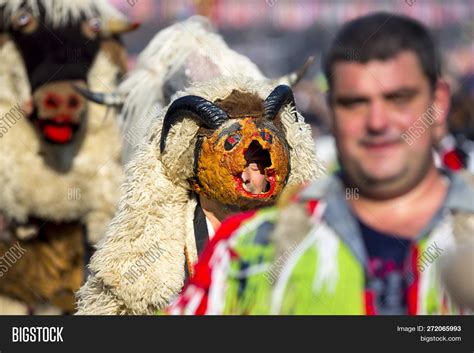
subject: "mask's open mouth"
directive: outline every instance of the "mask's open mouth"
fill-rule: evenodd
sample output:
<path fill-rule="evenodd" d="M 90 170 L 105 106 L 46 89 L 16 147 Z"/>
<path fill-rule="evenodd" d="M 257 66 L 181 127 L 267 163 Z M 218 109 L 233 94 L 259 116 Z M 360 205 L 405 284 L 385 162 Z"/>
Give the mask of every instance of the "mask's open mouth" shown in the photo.
<path fill-rule="evenodd" d="M 275 189 L 276 181 L 275 170 L 271 168 L 272 164 L 270 153 L 267 149 L 263 149 L 258 141 L 254 140 L 250 144 L 246 150 L 244 150 L 244 156 L 246 161 L 246 165 L 243 171 L 234 176 L 237 189 L 244 197 L 261 199 L 271 197 Z"/>
<path fill-rule="evenodd" d="M 87 101 L 74 90 L 71 84 L 86 86 L 85 81 L 79 80 L 63 80 L 46 83 L 36 89 L 33 94 L 32 105 L 34 108 L 32 113 L 30 119 L 46 142 L 58 145 L 63 145 L 75 142 L 78 130 L 80 130 L 85 120 L 87 109 Z"/>
<path fill-rule="evenodd" d="M 73 122 L 71 117 L 64 115 L 60 115 L 53 118 L 41 119 L 43 118 L 34 119 L 35 124 L 41 132 L 45 139 L 49 142 L 57 144 L 65 144 L 70 142 L 73 140 L 75 133 L 79 128 L 80 124 Z"/>

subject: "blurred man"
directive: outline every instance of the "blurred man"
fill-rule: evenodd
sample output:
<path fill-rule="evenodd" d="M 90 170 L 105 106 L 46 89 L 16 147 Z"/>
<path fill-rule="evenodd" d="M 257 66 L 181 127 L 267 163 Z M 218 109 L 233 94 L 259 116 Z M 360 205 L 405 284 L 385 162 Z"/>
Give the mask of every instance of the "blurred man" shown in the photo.
<path fill-rule="evenodd" d="M 391 14 L 379 13 L 355 20 L 345 25 L 338 34 L 326 58 L 325 69 L 330 88 L 328 98 L 333 118 L 333 127 L 341 168 L 340 172 L 323 181 L 314 182 L 287 201 L 281 199 L 280 207 L 239 215 L 224 223 L 196 266 L 196 274 L 181 297 L 170 309 L 169 313 L 220 314 L 438 314 L 463 312 L 462 301 L 444 291 L 437 269 L 437 262 L 445 250 L 474 234 L 474 182 L 435 168 L 432 150 L 443 134 L 451 91 L 440 75 L 440 60 L 432 38 L 421 24 L 411 19 Z"/>

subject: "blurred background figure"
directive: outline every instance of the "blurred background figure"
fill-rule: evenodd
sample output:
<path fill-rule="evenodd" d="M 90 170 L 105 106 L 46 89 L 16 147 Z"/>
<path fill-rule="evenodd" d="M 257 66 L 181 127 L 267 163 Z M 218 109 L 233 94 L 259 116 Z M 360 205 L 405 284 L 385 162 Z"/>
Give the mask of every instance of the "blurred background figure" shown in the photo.
<path fill-rule="evenodd" d="M 445 138 L 441 142 L 440 146 L 441 158 L 444 164 L 454 170 L 459 170 L 465 168 L 474 174 L 474 75 L 470 74 L 460 79 L 460 84 L 453 93 L 450 113 L 448 117 L 448 132 Z"/>
<path fill-rule="evenodd" d="M 137 28 L 127 18 L 104 0 L 39 1 L 35 0 L 0 0 L 0 278 L 0 314 L 17 314 L 72 313 L 75 309 L 75 294 L 86 276 L 86 265 L 93 245 L 99 241 L 114 212 L 122 177 L 120 154 L 121 146 L 118 125 L 114 116 L 105 119 L 106 108 L 88 102 L 73 89 L 72 84 L 100 91 L 110 91 L 116 87 L 117 79 L 125 73 L 127 65 L 125 49 L 120 39 L 121 35 Z"/>

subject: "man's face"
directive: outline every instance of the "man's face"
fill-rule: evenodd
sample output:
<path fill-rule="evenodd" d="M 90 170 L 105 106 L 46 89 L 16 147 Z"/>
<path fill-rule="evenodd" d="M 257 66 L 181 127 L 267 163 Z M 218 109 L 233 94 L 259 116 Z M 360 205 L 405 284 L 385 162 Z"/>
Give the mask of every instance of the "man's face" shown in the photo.
<path fill-rule="evenodd" d="M 366 63 L 344 62 L 335 63 L 333 70 L 333 88 L 331 98 L 331 104 L 334 117 L 334 131 L 340 160 L 350 182 L 372 197 L 383 198 L 392 197 L 403 194 L 415 186 L 433 165 L 431 150 L 435 141 L 434 126 L 439 123 L 439 115 L 440 107 L 436 107 L 435 95 L 431 90 L 428 79 L 423 73 L 416 55 L 411 52 L 405 51 L 385 61 L 373 60 Z M 407 142 L 401 137 L 421 118 L 424 122 L 424 132 Z M 427 111 L 431 112 L 431 116 L 428 120 Z"/>
<path fill-rule="evenodd" d="M 267 191 L 268 183 L 266 179 L 265 172 L 265 167 L 267 167 L 268 162 L 265 157 L 257 152 L 260 152 L 251 146 L 250 146 L 245 153 L 245 157 L 247 164 L 243 171 L 241 176 L 243 187 L 246 191 L 255 194 L 261 194 Z"/>

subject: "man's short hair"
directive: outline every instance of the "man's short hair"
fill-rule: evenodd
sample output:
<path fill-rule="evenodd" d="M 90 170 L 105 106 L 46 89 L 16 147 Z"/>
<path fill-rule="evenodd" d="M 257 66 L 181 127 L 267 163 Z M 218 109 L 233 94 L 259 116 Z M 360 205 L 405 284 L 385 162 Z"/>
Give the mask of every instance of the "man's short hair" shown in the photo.
<path fill-rule="evenodd" d="M 441 64 L 435 43 L 428 29 L 421 23 L 408 17 L 387 13 L 375 13 L 349 22 L 339 31 L 326 57 L 324 69 L 330 88 L 332 87 L 332 77 L 334 64 L 341 61 L 350 62 L 366 63 L 371 60 L 387 60 L 406 50 L 413 52 L 418 58 L 421 67 L 433 90 L 441 73 Z"/>

